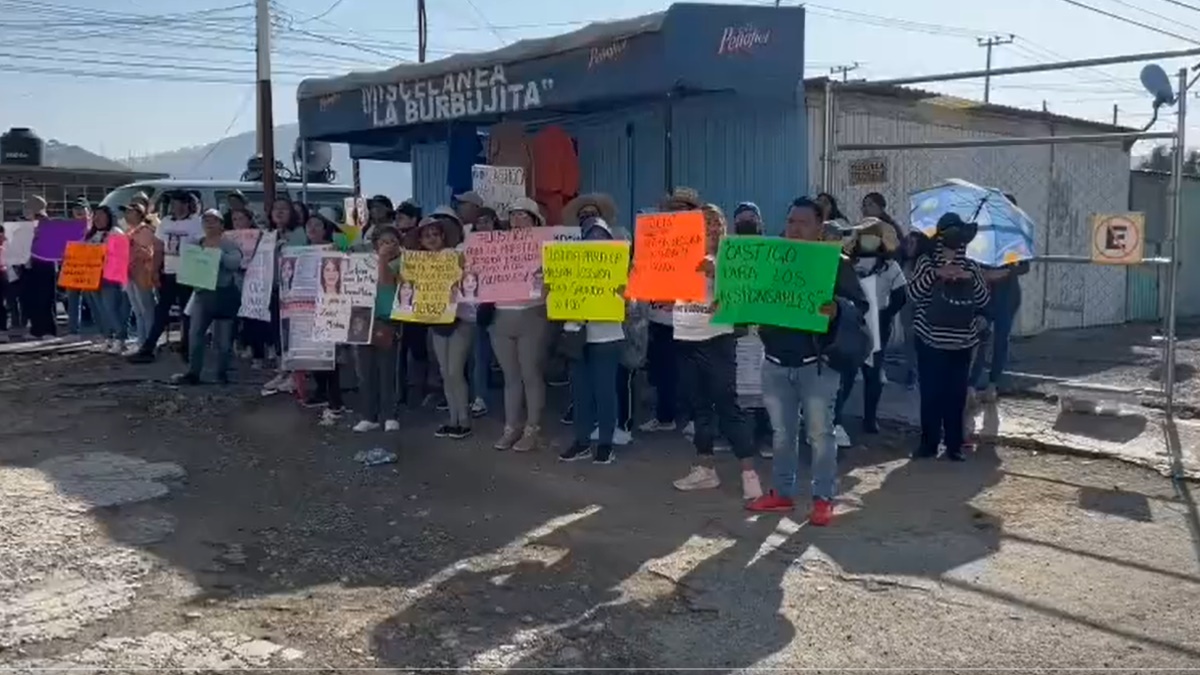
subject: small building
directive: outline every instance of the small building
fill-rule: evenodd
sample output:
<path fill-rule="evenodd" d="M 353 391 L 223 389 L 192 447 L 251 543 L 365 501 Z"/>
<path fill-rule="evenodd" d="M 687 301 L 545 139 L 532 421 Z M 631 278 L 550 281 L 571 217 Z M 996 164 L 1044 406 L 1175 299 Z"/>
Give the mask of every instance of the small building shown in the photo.
<path fill-rule="evenodd" d="M 53 217 L 69 217 L 71 205 L 83 195 L 93 204 L 97 204 L 113 189 L 136 181 L 163 178 L 165 174 L 140 172 L 66 168 L 59 167 L 0 164 L 0 207 L 5 221 L 19 220 L 23 219 L 24 203 L 27 196 L 40 195 L 46 199 L 49 214 Z"/>
<path fill-rule="evenodd" d="M 1137 130 L 1048 113 L 979 102 L 906 87 L 839 83 L 834 87 L 833 147 L 829 169 L 830 188 L 849 217 L 858 217 L 861 198 L 869 192 L 883 193 L 895 218 L 905 223 L 909 208 L 907 194 L 949 178 L 958 178 L 1011 192 L 1037 225 L 1035 251 L 1041 255 L 1090 256 L 1092 238 L 1090 221 L 1092 214 L 1125 212 L 1130 204 L 1130 145 L 1122 142 L 1051 144 L 1001 147 L 927 148 L 897 150 L 837 152 L 837 146 L 847 144 L 894 144 L 960 140 L 1128 132 Z M 1045 330 L 1125 323 L 1128 288 L 1138 273 L 1135 268 L 1077 263 L 1035 263 L 1021 281 L 1023 300 L 1017 327 L 1018 334 L 1032 334 Z M 825 147 L 825 79 L 806 80 L 810 191 L 820 191 Z"/>

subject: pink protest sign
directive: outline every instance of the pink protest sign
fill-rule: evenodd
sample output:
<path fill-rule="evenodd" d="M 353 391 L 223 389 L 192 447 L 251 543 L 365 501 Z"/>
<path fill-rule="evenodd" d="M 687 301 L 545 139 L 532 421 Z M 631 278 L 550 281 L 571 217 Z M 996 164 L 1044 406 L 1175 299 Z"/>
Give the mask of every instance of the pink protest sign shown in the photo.
<path fill-rule="evenodd" d="M 102 275 L 104 280 L 120 284 L 124 284 L 128 282 L 130 258 L 130 238 L 124 234 L 114 233 L 106 238 L 105 246 L 106 246 L 103 271 Z"/>
<path fill-rule="evenodd" d="M 541 283 L 535 284 L 536 273 L 542 265 L 542 244 L 552 240 L 579 240 L 579 227 L 553 227 L 529 228 L 504 231 L 472 232 L 466 238 L 465 268 L 461 284 L 461 302 L 499 303 L 528 301 L 542 297 Z"/>

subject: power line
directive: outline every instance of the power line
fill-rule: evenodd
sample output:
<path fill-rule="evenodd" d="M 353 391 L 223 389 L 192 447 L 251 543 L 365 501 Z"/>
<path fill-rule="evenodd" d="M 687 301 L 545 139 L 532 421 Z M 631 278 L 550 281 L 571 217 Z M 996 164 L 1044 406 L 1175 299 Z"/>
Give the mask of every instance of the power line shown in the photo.
<path fill-rule="evenodd" d="M 1200 12 L 1200 7 L 1183 2 L 1180 0 L 1163 0 L 1163 1 L 1173 5 L 1188 9 L 1193 11 Z"/>
<path fill-rule="evenodd" d="M 242 115 L 256 92 L 255 87 L 249 87 L 246 94 L 243 98 L 235 114 L 220 136 L 220 140 L 212 144 L 206 152 L 195 164 L 188 173 L 193 173 L 208 160 L 215 151 L 228 137 L 230 132 Z"/>
<path fill-rule="evenodd" d="M 311 22 L 323 19 L 337 9 L 341 5 L 344 0 L 334 0 L 334 2 L 325 10 L 300 22 L 301 24 L 305 24 Z"/>
<path fill-rule="evenodd" d="M 1113 19 L 1167 36 L 1194 44 L 1200 44 L 1196 39 L 1188 37 L 1145 23 L 1089 5 L 1078 0 L 1061 0 L 1069 4 Z"/>
<path fill-rule="evenodd" d="M 502 45 L 507 44 L 507 40 L 502 36 L 495 26 L 490 23 L 485 15 L 473 0 L 465 0 L 479 18 L 482 23 Z"/>

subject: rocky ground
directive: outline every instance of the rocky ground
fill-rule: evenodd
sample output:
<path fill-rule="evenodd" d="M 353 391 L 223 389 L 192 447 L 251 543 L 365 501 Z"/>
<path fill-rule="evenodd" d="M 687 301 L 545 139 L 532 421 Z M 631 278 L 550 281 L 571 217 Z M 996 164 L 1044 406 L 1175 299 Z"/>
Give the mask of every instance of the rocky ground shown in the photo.
<path fill-rule="evenodd" d="M 1129 669 L 1200 667 L 1200 530 L 1189 487 L 1128 465 L 984 446 L 967 464 L 911 463 L 903 457 L 914 440 L 898 427 L 843 455 L 845 497 L 833 528 L 811 529 L 801 517 L 749 517 L 739 506 L 732 459 L 721 466 L 730 484 L 710 493 L 679 494 L 669 487 L 689 466 L 689 448 L 680 437 L 641 438 L 611 466 L 559 465 L 550 451 L 524 456 L 489 449 L 499 421 L 487 418 L 474 439 L 458 444 L 431 438 L 438 415 L 429 409 L 408 414 L 403 434 L 367 436 L 317 426 L 314 414 L 282 398 L 260 399 L 253 384 L 178 390 L 163 383 L 168 365 L 137 368 L 85 351 L 48 356 L 2 356 L 0 363 L 0 668 L 18 672 L 167 670 L 388 668 L 707 667 L 731 671 L 752 667 L 952 669 L 1061 667 Z M 396 464 L 364 468 L 351 458 L 376 444 L 399 452 Z"/>

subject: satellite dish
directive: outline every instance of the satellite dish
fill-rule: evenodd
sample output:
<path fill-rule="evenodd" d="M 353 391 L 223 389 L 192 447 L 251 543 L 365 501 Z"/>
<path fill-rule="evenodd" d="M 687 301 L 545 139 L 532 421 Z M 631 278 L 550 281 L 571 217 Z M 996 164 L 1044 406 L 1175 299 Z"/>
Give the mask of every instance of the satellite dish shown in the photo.
<path fill-rule="evenodd" d="M 1141 70 L 1140 79 L 1143 86 L 1154 98 L 1153 106 L 1156 110 L 1163 105 L 1175 104 L 1176 98 L 1170 79 L 1164 69 L 1156 64 L 1148 64 Z"/>

